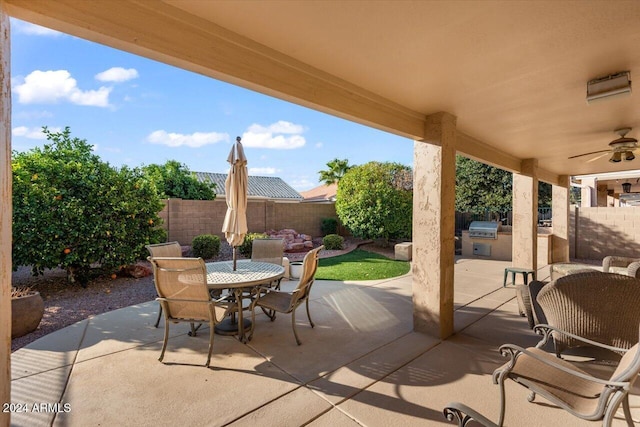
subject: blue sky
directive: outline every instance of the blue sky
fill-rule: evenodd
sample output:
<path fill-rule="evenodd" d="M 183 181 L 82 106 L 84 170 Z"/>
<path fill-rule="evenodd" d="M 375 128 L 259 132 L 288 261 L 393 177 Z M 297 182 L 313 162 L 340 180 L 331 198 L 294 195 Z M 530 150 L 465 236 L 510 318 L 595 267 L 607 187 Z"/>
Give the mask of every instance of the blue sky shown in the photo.
<path fill-rule="evenodd" d="M 133 167 L 175 160 L 185 164 L 191 171 L 227 173 L 226 157 L 236 136 L 242 136 L 250 175 L 279 176 L 299 192 L 318 186 L 318 171 L 326 168 L 326 163 L 335 158 L 347 158 L 351 164 L 362 164 L 372 160 L 397 162 L 411 166 L 413 153 L 412 141 L 161 63 L 20 21 L 12 18 L 12 149 L 18 151 L 25 151 L 45 143 L 42 126 L 58 131 L 69 125 L 73 136 L 87 140 L 103 160 L 115 166 L 127 165 Z"/>

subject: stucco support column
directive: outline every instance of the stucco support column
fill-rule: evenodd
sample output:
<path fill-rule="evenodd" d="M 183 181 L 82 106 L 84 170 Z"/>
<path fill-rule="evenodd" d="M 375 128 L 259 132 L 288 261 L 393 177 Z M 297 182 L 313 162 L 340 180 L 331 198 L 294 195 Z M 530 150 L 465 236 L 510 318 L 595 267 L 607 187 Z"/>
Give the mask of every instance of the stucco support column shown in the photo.
<path fill-rule="evenodd" d="M 513 266 L 537 270 L 537 231 L 538 209 L 538 196 L 537 159 L 527 159 L 522 161 L 521 170 L 521 174 L 513 174 L 513 197 L 512 260 Z"/>
<path fill-rule="evenodd" d="M 597 185 L 597 198 L 596 205 L 599 207 L 606 207 L 608 206 L 607 201 L 608 191 L 607 184 L 603 184 L 599 183 Z"/>
<path fill-rule="evenodd" d="M 455 214 L 455 163 L 456 117 L 446 113 L 438 113 L 427 117 L 424 142 L 418 141 L 414 142 L 413 249 L 414 253 L 412 266 L 413 278 L 413 310 L 414 330 L 444 339 L 453 333 L 454 254 Z"/>
<path fill-rule="evenodd" d="M 581 207 L 592 207 L 597 206 L 597 194 L 596 196 L 597 180 L 594 178 L 586 178 L 582 180 L 581 197 Z"/>
<path fill-rule="evenodd" d="M 11 96 L 10 73 L 10 28 L 9 17 L 5 12 L 5 6 L 4 1 L 0 0 L 0 134 L 0 346 L 0 404 L 11 402 L 10 396 L 11 380 L 10 358 L 11 350 L 11 300 L 10 296 L 12 264 L 12 180 L 11 157 Z M 10 426 L 10 414 L 0 410 L 0 426 Z"/>
<path fill-rule="evenodd" d="M 560 176 L 558 185 L 552 185 L 552 222 L 553 230 L 552 253 L 552 262 L 569 262 L 569 199 L 570 181 L 569 176 Z"/>

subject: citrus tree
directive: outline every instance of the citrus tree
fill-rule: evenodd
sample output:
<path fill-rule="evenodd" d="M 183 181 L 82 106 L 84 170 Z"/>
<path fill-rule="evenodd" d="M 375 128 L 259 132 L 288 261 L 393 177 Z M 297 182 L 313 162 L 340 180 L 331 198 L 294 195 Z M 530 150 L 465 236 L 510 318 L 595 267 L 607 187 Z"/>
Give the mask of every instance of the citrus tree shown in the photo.
<path fill-rule="evenodd" d="M 159 227 L 161 220 L 158 215 L 163 206 L 154 184 L 145 178 L 140 170 L 127 168 L 117 169 L 102 161 L 92 151 L 92 147 L 84 140 L 72 137 L 68 126 L 63 132 L 51 132 L 45 127 L 43 131 L 50 143 L 23 153 L 13 153 L 13 267 L 31 266 L 34 275 L 42 274 L 44 269 L 60 267 L 67 270 L 69 282 L 79 281 L 85 287 L 93 265 L 102 270 L 113 270 L 137 260 L 144 252 L 144 244 L 162 241 L 165 231 Z"/>
<path fill-rule="evenodd" d="M 353 167 L 346 172 L 338 184 L 336 203 L 336 212 L 340 220 L 351 232 L 355 237 L 388 239 L 397 238 L 410 238 L 412 231 L 412 168 L 397 163 L 385 162 L 370 162 L 363 165 Z"/>

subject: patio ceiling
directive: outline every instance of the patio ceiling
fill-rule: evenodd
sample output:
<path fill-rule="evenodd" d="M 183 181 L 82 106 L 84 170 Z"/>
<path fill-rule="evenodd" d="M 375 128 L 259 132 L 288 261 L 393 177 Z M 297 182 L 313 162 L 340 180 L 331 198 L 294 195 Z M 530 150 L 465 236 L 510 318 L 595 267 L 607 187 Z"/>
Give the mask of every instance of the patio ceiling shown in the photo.
<path fill-rule="evenodd" d="M 568 160 L 569 156 L 607 148 L 616 128 L 633 127 L 629 136 L 640 139 L 640 96 L 636 94 L 586 104 L 586 81 L 620 71 L 630 71 L 632 81 L 640 72 L 640 1 L 544 2 L 482 2 L 378 1 L 372 2 L 248 1 L 238 2 L 185 0 L 88 2 L 80 0 L 4 0 L 9 15 L 138 54 L 414 139 L 423 139 L 426 116 L 443 110 L 457 116 L 459 152 L 513 171 L 519 171 L 521 159 L 538 158 L 541 180 L 555 182 L 558 175 L 573 175 L 639 169 L 640 152 L 636 161 L 613 164 L 606 156 L 589 163 L 589 156 Z"/>

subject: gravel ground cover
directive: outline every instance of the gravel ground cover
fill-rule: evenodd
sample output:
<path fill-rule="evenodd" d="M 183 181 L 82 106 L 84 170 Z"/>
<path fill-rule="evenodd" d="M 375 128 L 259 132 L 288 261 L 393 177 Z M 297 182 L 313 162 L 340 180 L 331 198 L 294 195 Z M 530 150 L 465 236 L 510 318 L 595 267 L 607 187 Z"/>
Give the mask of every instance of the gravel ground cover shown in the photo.
<path fill-rule="evenodd" d="M 66 272 L 60 269 L 48 270 L 42 276 L 32 276 L 30 267 L 22 267 L 12 274 L 12 285 L 17 287 L 22 286 L 29 286 L 40 292 L 44 300 L 45 310 L 41 323 L 34 332 L 12 340 L 12 352 L 30 343 L 43 336 L 92 316 L 155 299 L 156 294 L 152 276 L 136 279 L 126 275 L 119 275 L 114 279 L 107 276 L 92 280 L 87 288 L 66 284 Z M 340 255 L 351 251 L 363 244 L 362 249 L 393 257 L 393 247 L 385 248 L 359 240 L 346 240 L 344 250 L 336 251 L 321 251 L 320 258 Z M 206 261 L 220 261 L 232 259 L 232 248 L 223 240 L 218 257 Z M 301 261 L 306 253 L 286 254 L 291 261 Z M 316 246 L 322 243 L 316 240 Z M 239 259 L 244 258 L 238 254 Z M 149 262 L 143 262 L 149 266 Z"/>

